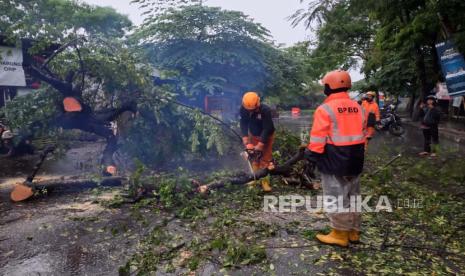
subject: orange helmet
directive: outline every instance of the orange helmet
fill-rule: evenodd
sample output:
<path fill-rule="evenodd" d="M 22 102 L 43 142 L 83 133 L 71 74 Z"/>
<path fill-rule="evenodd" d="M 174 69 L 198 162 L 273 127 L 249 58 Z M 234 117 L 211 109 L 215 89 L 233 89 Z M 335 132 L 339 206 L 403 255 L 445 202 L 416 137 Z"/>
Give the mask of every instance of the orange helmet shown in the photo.
<path fill-rule="evenodd" d="M 246 93 L 245 93 L 242 100 L 242 104 L 245 109 L 250 110 L 254 110 L 260 106 L 260 99 L 259 95 L 255 92 L 248 92 Z"/>
<path fill-rule="evenodd" d="M 325 87 L 326 85 L 328 86 L 330 90 L 337 90 L 350 89 L 352 86 L 351 78 L 348 72 L 343 70 L 336 70 L 330 72 L 326 74 L 322 80 L 322 83 Z"/>

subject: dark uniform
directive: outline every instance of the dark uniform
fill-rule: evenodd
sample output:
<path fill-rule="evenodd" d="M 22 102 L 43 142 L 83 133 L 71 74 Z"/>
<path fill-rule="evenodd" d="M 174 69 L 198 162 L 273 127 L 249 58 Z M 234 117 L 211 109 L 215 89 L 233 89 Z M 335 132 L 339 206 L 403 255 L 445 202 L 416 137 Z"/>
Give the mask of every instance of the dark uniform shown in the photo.
<path fill-rule="evenodd" d="M 269 164 L 273 160 L 272 155 L 272 147 L 274 140 L 275 127 L 272 118 L 272 111 L 270 107 L 264 104 L 261 104 L 257 112 L 251 112 L 241 106 L 240 113 L 241 118 L 240 120 L 240 124 L 242 136 L 252 136 L 251 138 L 252 144 L 256 145 L 260 142 L 265 144 L 262 158 L 259 164 L 252 164 L 260 168 L 267 168 Z"/>

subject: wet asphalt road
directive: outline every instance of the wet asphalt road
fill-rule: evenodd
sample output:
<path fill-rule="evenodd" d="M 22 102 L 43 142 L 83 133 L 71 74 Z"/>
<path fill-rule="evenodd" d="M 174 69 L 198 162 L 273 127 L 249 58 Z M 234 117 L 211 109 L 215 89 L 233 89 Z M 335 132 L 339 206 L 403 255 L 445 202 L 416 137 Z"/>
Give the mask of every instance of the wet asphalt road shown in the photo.
<path fill-rule="evenodd" d="M 375 154 L 379 151 L 386 151 L 395 155 L 399 153 L 412 155 L 416 155 L 423 150 L 423 135 L 421 129 L 410 125 L 404 124 L 405 134 L 400 137 L 393 136 L 387 131 L 378 131 L 374 139 L 370 142 L 369 153 Z M 290 112 L 283 112 L 279 118 L 275 119 L 275 123 L 278 128 L 285 128 L 301 136 L 302 142 L 307 142 L 312 122 L 312 116 L 308 113 L 304 112 L 301 116 L 297 117 L 291 116 Z M 442 151 L 447 152 L 465 154 L 465 146 L 450 140 L 440 138 L 440 147 Z"/>
<path fill-rule="evenodd" d="M 132 214 L 130 210 L 123 208 L 110 209 L 102 207 L 98 202 L 113 197 L 112 190 L 96 193 L 90 190 L 62 195 L 54 195 L 32 202 L 13 204 L 7 202 L 7 188 L 0 183 L 0 275 L 116 275 L 118 269 L 137 248 L 137 242 L 154 226 L 160 223 L 162 216 L 147 212 L 145 222 L 131 219 Z M 369 148 L 370 153 L 375 155 L 377 151 L 390 151 L 393 156 L 399 153 L 414 155 L 421 151 L 423 139 L 420 129 L 407 126 L 405 136 L 395 137 L 386 132 L 380 132 L 372 142 Z M 289 113 L 284 113 L 276 122 L 277 127 L 283 127 L 301 135 L 304 142 L 307 138 L 311 123 L 310 113 L 294 119 Z M 287 272 L 286 264 L 298 260 L 302 250 L 280 252 L 276 250 L 268 252 L 270 259 L 277 264 L 277 272 Z M 465 152 L 464 147 L 451 141 L 443 140 L 441 144 L 442 149 L 461 153 Z M 218 272 L 219 268 L 206 265 L 203 275 L 207 275 L 211 272 Z M 282 232 L 279 238 L 288 239 L 288 233 Z M 265 220 L 273 220 L 281 221 L 281 218 L 269 218 Z M 316 221 L 312 220 L 307 223 L 314 226 Z M 288 219 L 302 221 L 301 217 Z M 76 159 L 77 153 L 73 153 L 71 158 Z M 254 217 L 262 217 L 264 214 L 258 214 Z M 304 260 L 302 266 L 311 260 Z M 181 224 L 173 227 L 181 229 Z M 321 221 L 319 228 L 325 225 Z"/>

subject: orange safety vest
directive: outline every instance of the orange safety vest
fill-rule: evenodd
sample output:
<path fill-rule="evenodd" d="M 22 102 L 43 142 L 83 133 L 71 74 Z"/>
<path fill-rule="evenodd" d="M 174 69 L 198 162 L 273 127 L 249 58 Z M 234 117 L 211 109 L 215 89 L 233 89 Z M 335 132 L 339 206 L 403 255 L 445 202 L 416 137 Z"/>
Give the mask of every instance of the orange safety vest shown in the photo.
<path fill-rule="evenodd" d="M 380 111 L 378 104 L 375 101 L 369 102 L 365 100 L 364 102 L 363 100 L 362 107 L 364 108 L 366 115 L 365 121 L 366 120 L 368 120 L 368 117 L 370 113 L 374 114 L 376 119 L 376 121 L 380 121 L 381 118 Z"/>
<path fill-rule="evenodd" d="M 308 148 L 311 152 L 323 153 L 327 144 L 338 147 L 356 145 L 365 143 L 365 112 L 358 103 L 350 99 L 348 93 L 340 92 L 327 97 L 323 104 L 318 107 L 314 114 L 314 119 L 312 129 L 310 135 L 310 141 Z"/>

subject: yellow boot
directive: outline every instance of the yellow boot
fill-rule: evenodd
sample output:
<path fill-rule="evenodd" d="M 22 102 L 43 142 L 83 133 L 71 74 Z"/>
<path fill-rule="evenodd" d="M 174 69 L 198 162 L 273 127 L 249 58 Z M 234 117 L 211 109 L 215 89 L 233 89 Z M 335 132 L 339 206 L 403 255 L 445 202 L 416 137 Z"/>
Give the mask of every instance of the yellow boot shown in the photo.
<path fill-rule="evenodd" d="M 263 190 L 265 192 L 271 192 L 272 190 L 270 183 L 270 178 L 268 177 L 266 177 L 261 180 L 262 191 Z"/>
<path fill-rule="evenodd" d="M 353 243 L 359 243 L 360 241 L 360 231 L 352 230 L 351 230 L 348 235 L 349 239 L 350 242 Z"/>
<path fill-rule="evenodd" d="M 331 229 L 333 230 L 327 235 L 320 234 L 316 235 L 316 238 L 321 242 L 326 244 L 337 245 L 343 247 L 347 247 L 349 243 L 349 232 L 335 229 Z"/>

